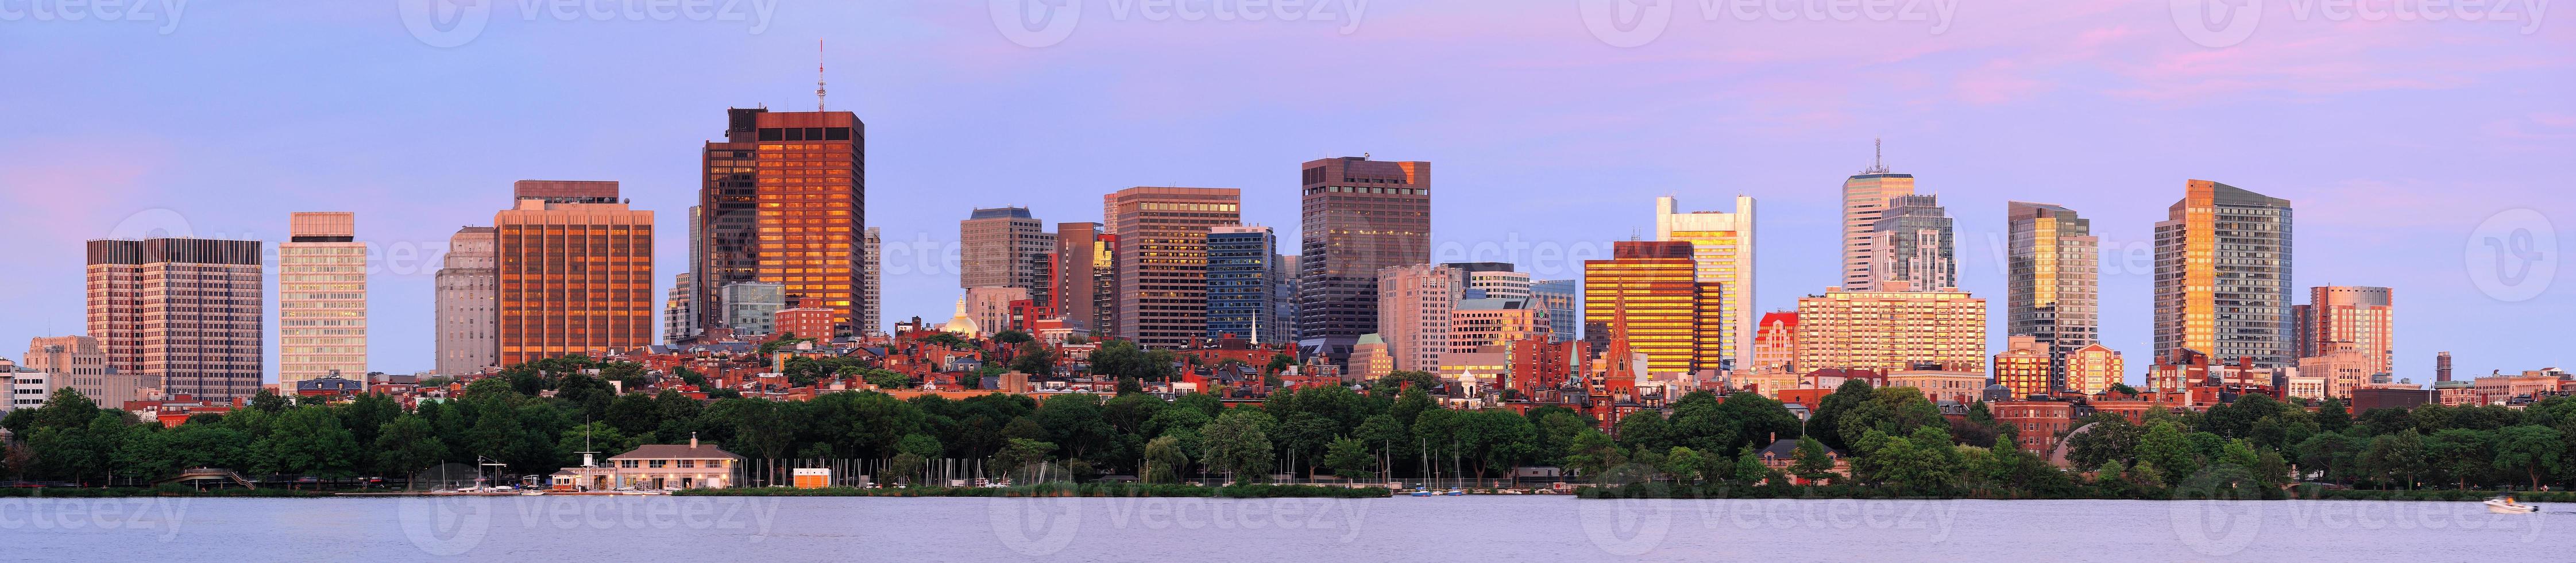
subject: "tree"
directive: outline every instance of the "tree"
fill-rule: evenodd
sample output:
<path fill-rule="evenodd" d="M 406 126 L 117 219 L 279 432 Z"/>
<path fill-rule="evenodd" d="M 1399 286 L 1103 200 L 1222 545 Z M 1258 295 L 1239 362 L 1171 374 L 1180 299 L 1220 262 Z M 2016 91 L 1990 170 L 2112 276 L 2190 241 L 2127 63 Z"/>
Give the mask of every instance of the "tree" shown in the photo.
<path fill-rule="evenodd" d="M 1566 466 L 1580 475 L 1595 476 L 1603 474 L 1607 469 L 1627 463 L 1624 451 L 1606 434 L 1588 428 L 1575 436 L 1568 446 L 1564 459 Z"/>
<path fill-rule="evenodd" d="M 1020 351 L 1012 361 L 1010 370 L 1036 376 L 1048 376 L 1054 373 L 1054 353 L 1043 344 L 1031 341 L 1021 344 Z"/>
<path fill-rule="evenodd" d="M 1683 484 L 1695 484 L 1704 477 L 1702 467 L 1708 464 L 1697 451 L 1681 446 L 1673 446 L 1663 458 L 1662 462 L 1658 468 L 1677 482 Z"/>
<path fill-rule="evenodd" d="M 1032 342 L 1035 340 L 1029 333 L 1018 330 L 1005 330 L 995 335 L 993 339 L 997 342 L 1010 345 L 1017 345 Z"/>
<path fill-rule="evenodd" d="M 1804 435 L 1815 437 L 1824 441 L 1825 445 L 1849 450 L 1850 444 L 1843 439 L 1839 431 L 1839 422 L 1845 412 L 1866 401 L 1873 395 L 1873 390 L 1866 380 L 1854 378 L 1845 380 L 1834 392 L 1821 399 L 1816 410 L 1807 420 Z"/>
<path fill-rule="evenodd" d="M 360 452 L 352 434 L 343 428 L 326 406 L 308 406 L 289 409 L 278 416 L 262 449 L 267 460 L 265 469 L 280 473 L 315 476 L 332 479 L 349 477 L 354 474 Z"/>
<path fill-rule="evenodd" d="M 2148 428 L 2136 447 L 2136 458 L 2139 462 L 2138 467 L 2146 467 L 2150 464 L 2164 472 L 2156 476 L 2164 483 L 2176 483 L 2196 472 L 2200 464 L 2197 451 L 2181 431 L 2180 426 L 2172 422 L 2159 422 Z"/>
<path fill-rule="evenodd" d="M 2498 431 L 2494 445 L 2495 456 L 2494 465 L 2498 470 L 2523 472 L 2529 479 L 2530 486 L 2535 490 L 2539 487 L 2540 475 L 2561 470 L 2562 454 L 2568 446 L 2562 442 L 2562 435 L 2557 429 L 2535 425 L 2519 425 L 2505 428 Z"/>
<path fill-rule="evenodd" d="M 1946 432 L 1948 422 L 1920 389 L 1909 387 L 1889 387 L 1873 391 L 1869 400 L 1850 407 L 1837 423 L 1837 431 L 1846 442 L 1856 442 L 1870 430 L 1882 431 L 1891 436 L 1910 436 L 1921 428 L 1938 426 Z"/>
<path fill-rule="evenodd" d="M 1210 467 L 1224 471 L 1230 479 L 1239 482 L 1257 481 L 1263 479 L 1275 461 L 1275 454 L 1269 433 L 1276 422 L 1270 415 L 1255 409 L 1230 409 L 1202 428 L 1200 433 L 1206 441 L 1204 458 Z"/>
<path fill-rule="evenodd" d="M 378 470 L 388 474 L 406 476 L 435 465 L 447 457 L 446 449 L 428 420 L 415 415 L 399 416 L 394 421 L 383 424 L 373 444 Z"/>
<path fill-rule="evenodd" d="M 1820 482 L 1835 478 L 1834 470 L 1835 462 L 1820 440 L 1812 439 L 1802 439 L 1796 449 L 1795 462 L 1792 468 L 1794 474 L 1801 479 L 1811 482 Z"/>
<path fill-rule="evenodd" d="M 1377 465 L 1376 457 L 1370 452 L 1366 443 L 1359 439 L 1345 436 L 1334 440 L 1327 448 L 1325 464 L 1332 469 L 1334 475 L 1354 480 L 1373 475 Z"/>
<path fill-rule="evenodd" d="M 2493 433 L 2467 429 L 2454 428 L 2440 431 L 2425 440 L 2426 455 L 2433 463 L 2435 469 L 2451 477 L 2457 488 L 2466 489 L 2470 481 L 2488 482 L 2485 477 L 2491 470 L 2494 457 L 2490 450 Z"/>
<path fill-rule="evenodd" d="M 1048 459 L 1048 455 L 1056 449 L 1056 444 L 1036 440 L 1024 439 L 1011 439 L 1008 445 L 991 459 L 991 467 L 1003 474 L 1016 476 L 1024 470 Z"/>
<path fill-rule="evenodd" d="M 1279 373 L 1296 364 L 1295 358 L 1293 356 L 1283 353 L 1273 355 L 1264 369 L 1265 373 L 1270 373 L 1274 374 Z"/>
<path fill-rule="evenodd" d="M 1145 482 L 1169 484 L 1181 482 L 1183 474 L 1190 461 L 1182 448 L 1181 441 L 1177 436 L 1166 435 L 1155 438 L 1147 443 L 1144 454 L 1144 470 L 1141 475 Z"/>
<path fill-rule="evenodd" d="M 1748 445 L 1741 448 L 1735 459 L 1732 475 L 1733 480 L 1740 485 L 1748 487 L 1756 485 L 1769 476 L 1769 470 L 1760 460 L 1757 450 Z"/>

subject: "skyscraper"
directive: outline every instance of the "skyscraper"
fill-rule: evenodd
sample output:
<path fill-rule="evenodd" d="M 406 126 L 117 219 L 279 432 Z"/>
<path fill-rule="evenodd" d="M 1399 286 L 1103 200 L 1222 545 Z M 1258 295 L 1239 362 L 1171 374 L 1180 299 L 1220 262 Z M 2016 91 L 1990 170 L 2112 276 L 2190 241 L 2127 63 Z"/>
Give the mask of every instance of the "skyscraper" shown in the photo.
<path fill-rule="evenodd" d="M 363 380 L 367 372 L 367 252 L 364 244 L 354 242 L 354 214 L 345 212 L 297 212 L 290 216 L 290 240 L 279 245 L 279 311 L 278 342 L 280 361 L 279 383 L 281 391 L 294 389 L 296 382 L 325 377 L 337 372 L 347 378 Z"/>
<path fill-rule="evenodd" d="M 1444 266 L 1420 264 L 1385 268 L 1376 275 L 1378 292 L 1378 334 L 1386 343 L 1396 370 L 1434 371 L 1440 366 L 1442 355 L 1448 351 L 1452 313 L 1464 289 L 1457 270 Z"/>
<path fill-rule="evenodd" d="M 1033 217 L 1028 208 L 1020 207 L 976 208 L 968 219 L 960 221 L 961 259 L 960 287 L 1016 287 L 1039 293 L 1038 283 L 1044 273 L 1039 271 L 1037 257 L 1055 251 L 1055 235 L 1045 232 L 1043 222 Z"/>
<path fill-rule="evenodd" d="M 1304 355 L 1325 357 L 1333 363 L 1343 363 L 1360 335 L 1377 332 L 1376 276 L 1383 268 L 1430 263 L 1431 191 L 1430 163 L 1421 161 L 1374 161 L 1365 156 L 1312 160 L 1300 165 L 1302 213 L 1297 338 Z"/>
<path fill-rule="evenodd" d="M 704 144 L 704 180 L 699 203 L 700 263 L 694 265 L 696 304 L 714 303 L 725 285 L 738 282 L 778 283 L 788 297 L 816 297 L 842 313 L 835 316 L 836 332 L 849 333 L 866 323 L 859 309 L 868 299 L 863 268 L 865 125 L 851 112 L 771 112 L 765 109 L 729 109 L 725 139 Z M 723 313 L 717 307 L 698 307 L 699 329 L 721 326 Z"/>
<path fill-rule="evenodd" d="M 854 331 L 863 337 L 884 333 L 882 322 L 882 248 L 880 228 L 868 226 L 865 230 L 862 257 L 863 265 L 862 270 L 863 284 L 858 296 L 858 326 Z"/>
<path fill-rule="evenodd" d="M 1539 307 L 1546 309 L 1551 323 L 1550 339 L 1559 343 L 1584 337 L 1579 328 L 1582 322 L 1582 287 L 1577 280 L 1550 280 L 1533 282 L 1530 288 L 1531 296 Z"/>
<path fill-rule="evenodd" d="M 1453 262 L 1441 264 L 1457 272 L 1466 291 L 1463 298 L 1526 298 L 1530 296 L 1531 281 L 1529 274 L 1515 271 L 1515 264 L 1495 262 Z"/>
<path fill-rule="evenodd" d="M 260 241 L 175 238 L 138 240 L 92 240 L 87 243 L 87 322 L 89 334 L 98 338 L 108 367 L 118 372 L 141 374 L 144 380 L 174 394 L 184 393 L 217 400 L 251 397 L 260 390 L 264 372 L 263 337 L 264 279 Z"/>
<path fill-rule="evenodd" d="M 653 342 L 654 309 L 652 258 L 654 218 L 651 211 L 632 210 L 624 203 L 559 203 L 543 198 L 521 197 L 513 208 L 496 213 L 494 220 L 497 262 L 498 365 L 509 366 L 535 359 L 640 347 Z M 578 188 L 614 201 L 618 190 L 616 182 L 548 182 Z M 703 291 L 695 303 L 710 303 Z"/>
<path fill-rule="evenodd" d="M 2295 364 L 2291 334 L 2292 216 L 2290 202 L 2211 181 L 2189 180 L 2184 198 L 2169 207 L 2169 220 L 2156 223 L 2154 358 L 2172 358 L 2176 349 L 2189 349 L 2206 355 L 2215 363 L 2232 363 L 2246 357 L 2259 367 L 2283 367 Z"/>
<path fill-rule="evenodd" d="M 2385 287 L 2355 286 L 2319 286 L 2311 288 L 2309 304 L 2294 307 L 2294 341 L 2298 356 L 2302 358 L 2328 355 L 2340 350 L 2353 349 L 2374 357 L 2371 374 L 2391 374 L 2393 365 L 2393 289 Z"/>
<path fill-rule="evenodd" d="M 697 316 L 695 308 L 694 274 L 686 272 L 675 275 L 674 282 L 665 299 L 663 341 L 670 344 L 678 344 L 702 333 L 696 327 Z"/>
<path fill-rule="evenodd" d="M 436 369 L 439 376 L 455 377 L 498 364 L 497 305 L 498 291 L 495 228 L 481 226 L 466 226 L 452 236 L 441 268 L 435 275 L 436 295 Z"/>
<path fill-rule="evenodd" d="M 1584 262 L 1584 333 L 1591 349 L 1613 350 L 1613 333 L 1625 331 L 1627 350 L 1647 354 L 1649 373 L 1689 373 L 1718 368 L 1726 341 L 1716 329 L 1722 284 L 1697 282 L 1694 245 L 1681 241 L 1616 241 L 1612 259 Z"/>
<path fill-rule="evenodd" d="M 1872 288 L 1879 291 L 1938 291 L 1957 288 L 1953 223 L 1934 195 L 1907 195 L 1887 198 L 1873 227 L 1869 247 L 1874 259 L 1870 271 Z"/>
<path fill-rule="evenodd" d="M 1872 166 L 1861 174 L 1849 177 L 1843 185 L 1843 288 L 1850 291 L 1867 291 L 1873 289 L 1875 279 L 1871 272 L 1878 259 L 1878 251 L 1873 246 L 1875 227 L 1890 198 L 1914 194 L 1916 181 L 1911 174 L 1892 174 L 1881 160 L 1875 160 Z"/>
<path fill-rule="evenodd" d="M 2098 262 L 2098 238 L 2090 234 L 2089 222 L 2073 211 L 2054 204 L 2013 201 L 2008 203 L 2007 296 L 2007 335 L 2029 335 L 2042 345 L 2050 356 L 2050 390 L 2071 388 L 2067 359 L 2072 352 L 2098 340 L 2099 329 Z"/>
<path fill-rule="evenodd" d="M 1741 365 L 1753 358 L 1756 336 L 1755 281 L 1755 202 L 1750 196 L 1735 196 L 1733 212 L 1681 212 L 1674 196 L 1658 197 L 1656 203 L 1656 241 L 1687 241 L 1693 244 L 1697 281 L 1720 284 L 1718 331 L 1725 336 L 1726 356 Z"/>
<path fill-rule="evenodd" d="M 1284 342 L 1286 331 L 1282 327 L 1275 301 L 1277 241 L 1270 228 L 1265 226 L 1218 226 L 1208 236 L 1208 307 L 1207 336 L 1212 339 L 1230 335 L 1260 344 Z"/>
<path fill-rule="evenodd" d="M 1114 249 L 1106 247 L 1099 232 L 1100 224 L 1088 222 L 1057 223 L 1055 237 L 1055 287 L 1048 293 L 1055 302 L 1054 309 L 1070 326 L 1082 331 L 1096 333 L 1102 328 L 1098 314 L 1099 283 L 1106 257 L 1115 253 Z"/>
<path fill-rule="evenodd" d="M 1135 187 L 1103 196 L 1107 231 L 1118 236 L 1118 256 L 1133 258 L 1118 262 L 1116 335 L 1147 347 L 1179 347 L 1206 335 L 1207 279 L 1207 237 L 1214 227 L 1240 225 L 1240 190 L 1231 188 Z"/>
<path fill-rule="evenodd" d="M 1916 369 L 1926 364 L 1953 371 L 1985 373 L 1986 303 L 1960 291 L 1891 291 L 1853 292 L 1831 287 L 1824 295 L 1800 298 L 1797 311 L 1798 351 L 1796 369 L 1809 372 L 1822 369 L 1866 369 L 1887 372 Z"/>

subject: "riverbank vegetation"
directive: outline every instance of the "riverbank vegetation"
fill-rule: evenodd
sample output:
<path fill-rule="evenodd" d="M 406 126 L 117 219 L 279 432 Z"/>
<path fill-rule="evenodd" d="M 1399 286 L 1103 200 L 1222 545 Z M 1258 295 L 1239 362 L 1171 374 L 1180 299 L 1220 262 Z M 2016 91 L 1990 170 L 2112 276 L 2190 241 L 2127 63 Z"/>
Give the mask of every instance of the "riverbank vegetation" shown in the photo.
<path fill-rule="evenodd" d="M 1392 490 L 1382 487 L 1349 487 L 1302 485 L 1242 484 L 1222 486 L 1110 483 L 1057 483 L 1001 487 L 910 487 L 876 488 L 834 487 L 808 489 L 776 487 L 683 490 L 674 494 L 686 496 L 782 496 L 805 497 L 1082 497 L 1117 498 L 1174 497 L 1217 498 L 1384 498 L 1393 495 Z"/>

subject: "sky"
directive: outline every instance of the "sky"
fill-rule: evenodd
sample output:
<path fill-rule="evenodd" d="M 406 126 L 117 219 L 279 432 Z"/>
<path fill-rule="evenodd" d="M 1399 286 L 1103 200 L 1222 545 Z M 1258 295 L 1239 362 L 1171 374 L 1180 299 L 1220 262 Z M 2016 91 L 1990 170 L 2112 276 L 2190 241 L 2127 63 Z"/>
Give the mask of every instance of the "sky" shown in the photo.
<path fill-rule="evenodd" d="M 657 296 L 686 266 L 686 208 L 695 200 L 701 143 L 721 135 L 726 107 L 812 110 L 819 61 L 833 110 L 853 111 L 867 123 L 867 222 L 886 233 L 886 321 L 953 314 L 957 222 L 978 206 L 1026 205 L 1047 222 L 1098 221 L 1101 194 L 1141 184 L 1242 188 L 1246 223 L 1272 225 L 1294 241 L 1298 164 L 1341 155 L 1433 162 L 1435 259 L 1515 261 L 1540 279 L 1571 278 L 1615 241 L 1651 234 L 1653 197 L 1674 194 L 1687 209 L 1717 210 L 1738 193 L 1758 198 L 1757 304 L 1784 310 L 1838 278 L 1839 182 L 1871 164 L 1873 139 L 1883 139 L 1886 165 L 1940 196 L 1956 223 L 1962 288 L 1988 299 L 2001 351 L 2006 201 L 2052 202 L 2080 211 L 2103 241 L 2102 341 L 2129 354 L 2133 382 L 2150 362 L 2152 228 L 2192 179 L 2216 180 L 2295 203 L 2295 284 L 2395 287 L 2397 376 L 2429 382 L 2435 352 L 2452 351 L 2462 375 L 2573 364 L 2566 327 L 2576 305 L 2576 196 L 2561 169 L 2576 161 L 2576 23 L 2543 0 L 2501 0 L 2467 12 L 2439 0 L 2026 2 L 1963 0 L 981 0 L 918 2 L 759 0 L 452 0 L 213 2 L 142 0 L 111 8 L 66 0 L 0 0 L 0 219 L 0 343 L 83 331 L 83 240 L 172 233 L 280 241 L 293 211 L 351 211 L 377 255 L 370 278 L 371 368 L 400 374 L 433 368 L 432 277 L 449 235 L 462 225 L 488 225 L 516 179 L 617 180 L 636 207 L 657 212 Z"/>

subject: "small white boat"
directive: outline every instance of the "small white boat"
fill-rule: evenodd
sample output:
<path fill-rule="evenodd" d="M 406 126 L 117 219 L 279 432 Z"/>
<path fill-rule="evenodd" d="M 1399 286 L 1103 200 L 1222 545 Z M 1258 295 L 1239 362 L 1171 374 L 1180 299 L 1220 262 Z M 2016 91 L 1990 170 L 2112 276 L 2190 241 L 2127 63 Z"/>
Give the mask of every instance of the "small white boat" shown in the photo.
<path fill-rule="evenodd" d="M 2491 513 L 2506 514 L 2524 514 L 2535 513 L 2539 511 L 2539 505 L 2522 504 L 2515 502 L 2511 496 L 2500 496 L 2483 502 Z"/>
<path fill-rule="evenodd" d="M 1410 496 L 1417 497 L 1428 497 L 1435 496 L 1434 492 L 1427 490 L 1420 490 L 1410 493 Z"/>
<path fill-rule="evenodd" d="M 1445 493 L 1443 493 L 1443 496 L 1462 496 L 1465 494 L 1462 490 L 1453 488 Z"/>

